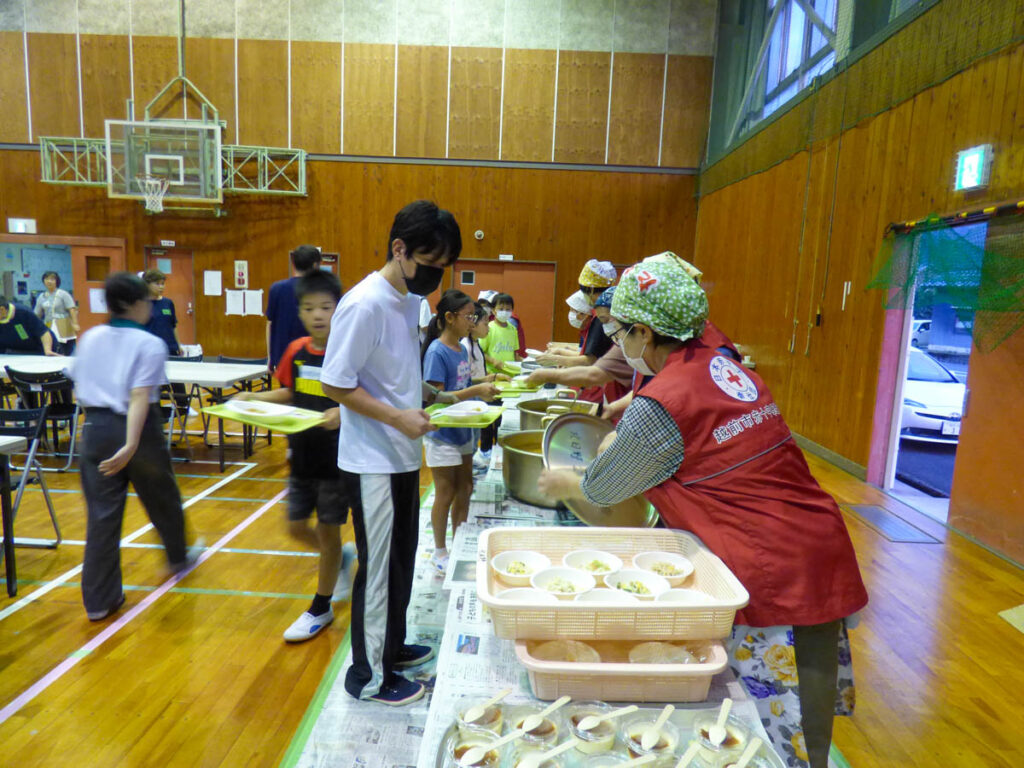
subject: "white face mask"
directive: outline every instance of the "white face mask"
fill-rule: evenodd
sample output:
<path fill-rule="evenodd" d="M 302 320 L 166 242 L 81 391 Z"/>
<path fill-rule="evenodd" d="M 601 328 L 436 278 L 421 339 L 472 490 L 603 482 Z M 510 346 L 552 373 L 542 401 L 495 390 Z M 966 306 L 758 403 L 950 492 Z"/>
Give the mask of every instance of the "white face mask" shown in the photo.
<path fill-rule="evenodd" d="M 602 328 L 606 336 L 610 338 L 615 331 L 618 330 L 618 325 L 614 323 L 603 323 Z"/>
<path fill-rule="evenodd" d="M 636 358 L 631 357 L 625 353 L 625 344 L 626 340 L 624 337 L 622 347 L 623 355 L 627 363 L 635 370 L 643 376 L 654 376 L 655 372 L 649 366 L 643 358 L 643 354 L 647 346 L 646 340 L 640 352 L 640 356 Z"/>
<path fill-rule="evenodd" d="M 568 315 L 568 319 L 571 326 L 578 329 L 582 327 L 583 323 L 583 320 L 576 311 L 570 309 Z"/>
<path fill-rule="evenodd" d="M 509 310 L 499 310 L 495 312 L 495 317 L 499 322 L 506 323 L 510 320 L 512 312 Z"/>

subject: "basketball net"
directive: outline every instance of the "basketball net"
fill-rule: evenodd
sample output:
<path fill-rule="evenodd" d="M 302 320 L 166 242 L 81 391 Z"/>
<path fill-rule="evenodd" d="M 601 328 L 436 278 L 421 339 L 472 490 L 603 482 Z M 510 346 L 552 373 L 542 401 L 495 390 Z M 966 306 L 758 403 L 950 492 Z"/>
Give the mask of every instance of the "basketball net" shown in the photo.
<path fill-rule="evenodd" d="M 138 176 L 136 181 L 140 188 L 144 197 L 144 204 L 146 209 L 154 214 L 163 211 L 163 199 L 167 191 L 169 185 L 169 181 L 166 177 L 144 176 Z"/>

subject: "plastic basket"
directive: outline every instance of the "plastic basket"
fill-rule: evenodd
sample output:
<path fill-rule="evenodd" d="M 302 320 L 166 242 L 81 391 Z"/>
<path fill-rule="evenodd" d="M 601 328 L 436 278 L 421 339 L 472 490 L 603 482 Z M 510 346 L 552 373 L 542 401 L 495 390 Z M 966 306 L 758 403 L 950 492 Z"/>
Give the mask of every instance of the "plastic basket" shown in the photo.
<path fill-rule="evenodd" d="M 712 640 L 725 638 L 730 634 L 736 612 L 749 602 L 748 592 L 722 561 L 685 532 L 660 529 L 539 527 L 486 530 L 480 535 L 477 574 L 478 597 L 490 610 L 496 636 L 508 639 L 653 640 Z M 633 554 L 648 551 L 662 551 L 680 554 L 690 559 L 695 567 L 694 573 L 682 586 L 699 589 L 716 599 L 714 604 L 689 607 L 653 601 L 619 606 L 565 601 L 557 605 L 530 605 L 503 600 L 496 594 L 510 587 L 499 580 L 489 565 L 491 558 L 504 550 L 529 549 L 544 553 L 556 564 L 568 552 L 580 549 L 595 549 L 610 552 L 629 562 Z"/>
<path fill-rule="evenodd" d="M 530 683 L 536 697 L 543 700 L 552 700 L 567 694 L 577 699 L 591 699 L 605 701 L 646 702 L 692 702 L 703 701 L 707 698 L 712 677 L 725 669 L 728 660 L 724 647 L 719 643 L 710 643 L 710 660 L 700 664 L 636 664 L 625 662 L 578 663 L 545 661 L 534 658 L 530 653 L 530 641 L 519 640 L 515 647 L 518 660 L 527 669 Z M 620 642 L 594 645 L 604 658 L 613 656 L 626 657 L 631 643 Z M 624 646 L 609 654 L 610 646 Z"/>

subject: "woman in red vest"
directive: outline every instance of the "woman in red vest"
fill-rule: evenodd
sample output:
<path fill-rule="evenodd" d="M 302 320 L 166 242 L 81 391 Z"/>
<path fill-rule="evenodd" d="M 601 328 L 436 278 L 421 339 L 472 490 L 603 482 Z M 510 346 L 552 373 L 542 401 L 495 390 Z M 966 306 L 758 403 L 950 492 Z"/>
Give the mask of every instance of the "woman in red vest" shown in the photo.
<path fill-rule="evenodd" d="M 651 378 L 637 393 L 618 425 L 615 440 L 588 468 L 582 479 L 573 472 L 545 472 L 538 486 L 542 493 L 559 498 L 584 497 L 596 505 L 611 506 L 641 492 L 653 503 L 667 527 L 691 531 L 725 562 L 750 593 L 750 604 L 738 614 L 729 647 L 731 665 L 757 706 L 776 748 L 792 766 L 826 767 L 834 712 L 852 712 L 853 684 L 845 620 L 868 602 L 854 550 L 837 504 L 818 486 L 763 380 L 717 350 L 724 335 L 703 339 L 708 303 L 693 267 L 669 252 L 642 261 L 623 275 L 612 304 L 613 337 L 634 369 Z"/>

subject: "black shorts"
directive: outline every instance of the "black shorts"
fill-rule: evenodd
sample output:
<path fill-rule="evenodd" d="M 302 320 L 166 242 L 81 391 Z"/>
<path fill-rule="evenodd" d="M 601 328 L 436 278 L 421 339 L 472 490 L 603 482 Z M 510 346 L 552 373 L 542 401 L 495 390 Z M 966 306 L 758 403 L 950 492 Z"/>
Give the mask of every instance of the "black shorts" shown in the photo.
<path fill-rule="evenodd" d="M 348 495 L 340 477 L 329 479 L 306 478 L 291 476 L 289 480 L 288 509 L 288 520 L 295 521 L 310 519 L 315 508 L 318 521 L 325 524 L 342 525 L 347 521 L 350 504 Z"/>

